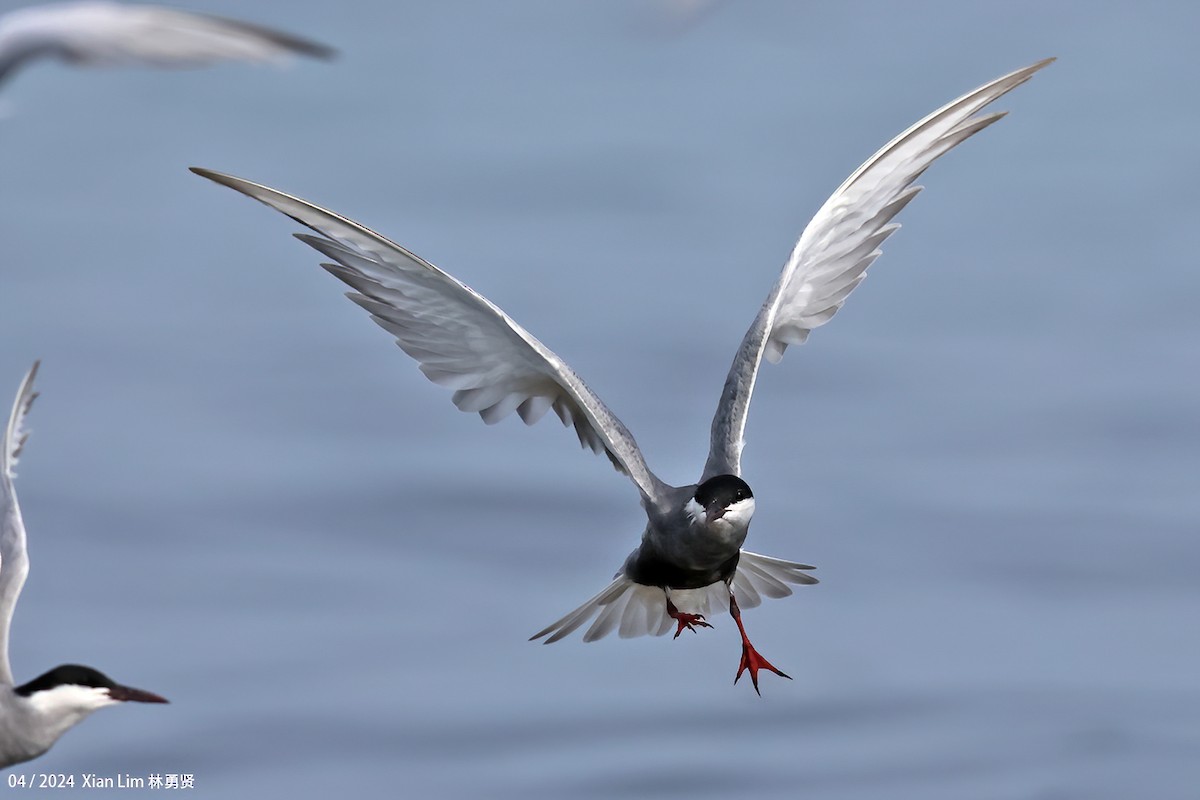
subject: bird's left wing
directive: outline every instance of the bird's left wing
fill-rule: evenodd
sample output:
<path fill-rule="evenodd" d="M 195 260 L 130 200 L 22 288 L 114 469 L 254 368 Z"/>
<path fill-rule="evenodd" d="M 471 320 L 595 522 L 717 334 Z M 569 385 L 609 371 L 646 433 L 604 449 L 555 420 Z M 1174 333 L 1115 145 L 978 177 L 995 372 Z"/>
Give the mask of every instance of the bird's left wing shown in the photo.
<path fill-rule="evenodd" d="M 833 193 L 805 228 L 776 284 L 744 338 L 732 363 L 712 425 L 710 449 L 702 480 L 721 474 L 740 475 L 740 463 L 747 412 L 762 357 L 776 364 L 789 344 L 803 344 L 811 330 L 827 322 L 841 307 L 852 290 L 863 280 L 867 269 L 881 253 L 880 246 L 900 225 L 891 221 L 922 188 L 913 183 L 940 156 L 1005 115 L 1003 111 L 980 115 L 983 108 L 1023 83 L 1055 59 L 1047 59 L 998 78 L 945 105 L 911 126 L 868 159 Z"/>
<path fill-rule="evenodd" d="M 460 410 L 478 413 L 489 425 L 516 411 L 526 424 L 533 424 L 552 408 L 564 424 L 573 426 L 581 445 L 606 454 L 616 468 L 634 480 L 647 506 L 660 506 L 668 488 L 648 467 L 631 433 L 569 365 L 486 298 L 443 271 L 382 236 L 346 218 L 285 193 L 229 175 L 193 167 L 195 173 L 236 190 L 271 207 L 321 235 L 296 234 L 299 239 L 334 261 L 321 266 L 355 290 L 346 296 L 369 312 L 375 322 L 396 337 L 397 344 L 420 364 L 420 369 L 431 381 L 455 389 L 452 400 Z"/>
<path fill-rule="evenodd" d="M 25 531 L 13 484 L 14 469 L 28 435 L 24 424 L 25 418 L 36 396 L 33 386 L 39 364 L 35 363 L 20 385 L 0 446 L 0 684 L 13 685 L 13 679 L 8 654 L 9 629 L 15 606 L 28 572 L 28 562 Z"/>

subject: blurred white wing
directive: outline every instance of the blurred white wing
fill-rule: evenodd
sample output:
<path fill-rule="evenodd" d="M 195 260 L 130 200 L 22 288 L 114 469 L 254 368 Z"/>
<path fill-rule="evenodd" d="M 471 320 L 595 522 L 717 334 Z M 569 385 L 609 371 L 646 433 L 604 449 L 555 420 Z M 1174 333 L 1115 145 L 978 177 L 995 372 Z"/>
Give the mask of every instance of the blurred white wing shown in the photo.
<path fill-rule="evenodd" d="M 296 234 L 300 239 L 335 262 L 321 265 L 355 290 L 346 295 L 369 312 L 375 322 L 394 336 L 400 348 L 420 363 L 420 369 L 431 381 L 454 389 L 453 401 L 460 410 L 477 413 L 490 425 L 515 411 L 528 424 L 533 424 L 552 408 L 565 425 L 572 425 L 582 445 L 608 456 L 616 468 L 631 477 L 643 495 L 643 502 L 658 505 L 667 487 L 650 471 L 632 435 L 566 363 L 486 298 L 443 271 L 369 229 L 301 199 L 253 182 L 193 167 L 195 173 L 236 190 L 279 211 L 322 235 Z"/>
<path fill-rule="evenodd" d="M 828 321 L 840 308 L 851 291 L 864 279 L 867 268 L 881 254 L 880 245 L 900 226 L 890 221 L 923 188 L 912 184 L 938 157 L 1003 116 L 1004 112 L 978 114 L 985 107 L 1024 82 L 1055 59 L 1047 59 L 997 79 L 941 107 L 896 137 L 856 170 L 822 206 L 804 230 L 776 284 L 744 338 L 731 366 L 712 425 L 710 451 L 703 478 L 721 474 L 740 474 L 740 460 L 747 413 L 761 358 L 777 364 L 788 345 L 804 343 L 810 331 Z"/>
<path fill-rule="evenodd" d="M 221 61 L 278 62 L 294 55 L 329 58 L 334 52 L 324 45 L 251 23 L 148 5 L 129 5 L 91 0 L 84 2 L 40 5 L 14 11 L 0 18 L 0 80 L 23 63 L 41 56 L 50 56 L 85 65 L 145 65 L 159 67 L 201 66 Z"/>
<path fill-rule="evenodd" d="M 13 485 L 14 470 L 28 434 L 24 424 L 25 418 L 36 396 L 32 386 L 39 366 L 36 362 L 21 383 L 0 446 L 0 684 L 13 685 L 13 680 L 8 653 L 9 629 L 15 606 L 28 572 L 25 531 Z"/>

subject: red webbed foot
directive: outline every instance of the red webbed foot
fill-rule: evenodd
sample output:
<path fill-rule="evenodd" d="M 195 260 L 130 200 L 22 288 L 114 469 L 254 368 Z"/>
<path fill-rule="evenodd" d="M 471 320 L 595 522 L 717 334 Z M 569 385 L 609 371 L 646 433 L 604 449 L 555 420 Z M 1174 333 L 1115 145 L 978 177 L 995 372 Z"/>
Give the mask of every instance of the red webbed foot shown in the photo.
<path fill-rule="evenodd" d="M 737 674 L 734 683 L 736 684 L 744 672 L 748 670 L 751 680 L 756 692 L 761 696 L 758 683 L 758 673 L 760 669 L 766 669 L 780 676 L 791 680 L 791 677 L 774 666 L 757 652 L 750 642 L 744 638 L 743 643 L 743 652 Z"/>
<path fill-rule="evenodd" d="M 761 697 L 758 682 L 758 673 L 760 669 L 765 669 L 791 681 L 791 677 L 774 666 L 757 652 L 747 637 L 741 618 L 740 609 L 731 591 L 730 596 L 730 613 L 739 628 L 743 645 L 743 651 L 737 674 L 734 683 L 736 684 L 744 672 L 749 671 L 752 683 L 757 694 Z"/>
<path fill-rule="evenodd" d="M 694 614 L 682 612 L 677 609 L 672 602 L 668 598 L 667 603 L 667 612 L 669 616 L 677 622 L 677 629 L 673 638 L 677 638 L 685 628 L 696 632 L 696 626 L 712 628 L 712 626 L 706 622 L 704 616 L 700 614 Z"/>
<path fill-rule="evenodd" d="M 670 615 L 677 621 L 677 630 L 673 638 L 677 638 L 685 628 L 695 632 L 696 626 L 712 628 L 712 626 L 704 620 L 703 615 L 679 612 L 679 613 Z"/>

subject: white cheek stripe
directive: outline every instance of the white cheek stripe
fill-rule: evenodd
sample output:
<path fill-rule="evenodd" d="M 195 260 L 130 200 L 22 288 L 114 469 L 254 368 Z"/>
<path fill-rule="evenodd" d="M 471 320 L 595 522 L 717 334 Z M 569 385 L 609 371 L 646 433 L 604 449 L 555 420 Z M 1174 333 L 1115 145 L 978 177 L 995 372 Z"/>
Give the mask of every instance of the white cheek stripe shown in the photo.
<path fill-rule="evenodd" d="M 753 496 L 736 502 L 728 508 L 723 518 L 739 523 L 748 524 L 755 510 L 755 501 Z"/>

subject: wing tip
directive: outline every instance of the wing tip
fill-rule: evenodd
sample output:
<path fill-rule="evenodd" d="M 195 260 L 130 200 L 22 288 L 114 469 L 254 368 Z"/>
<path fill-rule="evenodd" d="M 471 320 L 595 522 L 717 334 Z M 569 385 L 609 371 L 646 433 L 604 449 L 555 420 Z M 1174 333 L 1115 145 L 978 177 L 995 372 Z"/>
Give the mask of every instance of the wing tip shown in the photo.
<path fill-rule="evenodd" d="M 201 167 L 193 166 L 187 169 L 194 174 L 247 195 L 257 198 L 253 190 L 257 190 L 283 194 L 264 185 L 226 173 Z"/>
<path fill-rule="evenodd" d="M 331 60 L 338 56 L 338 51 L 333 47 L 306 37 L 249 21 L 216 15 L 202 14 L 193 14 L 196 16 L 206 18 L 257 37 L 284 51 L 283 56 L 302 56 L 324 60 Z"/>
<path fill-rule="evenodd" d="M 231 177 L 223 173 L 197 166 L 191 166 L 187 169 L 194 174 L 212 180 L 220 182 L 221 178 Z"/>
<path fill-rule="evenodd" d="M 19 460 L 29 436 L 29 431 L 24 428 L 24 420 L 39 394 L 33 387 L 41 365 L 40 359 L 34 361 L 21 382 L 4 433 L 0 457 L 3 475 L 9 478 L 15 477 L 13 469 Z"/>
<path fill-rule="evenodd" d="M 1056 56 L 1050 56 L 1037 61 L 1024 67 L 1019 68 L 1001 76 L 983 87 L 994 86 L 1009 81 L 1013 81 L 1012 86 L 1005 89 L 1004 93 L 1027 81 L 1031 76 L 1058 60 Z"/>
<path fill-rule="evenodd" d="M 201 167 L 192 166 L 188 168 L 190 172 L 218 184 L 234 190 L 258 200 L 263 201 L 256 193 L 256 191 L 276 192 L 269 187 L 226 173 Z"/>

